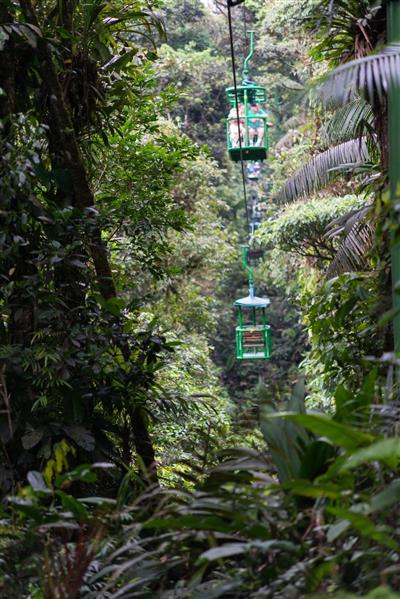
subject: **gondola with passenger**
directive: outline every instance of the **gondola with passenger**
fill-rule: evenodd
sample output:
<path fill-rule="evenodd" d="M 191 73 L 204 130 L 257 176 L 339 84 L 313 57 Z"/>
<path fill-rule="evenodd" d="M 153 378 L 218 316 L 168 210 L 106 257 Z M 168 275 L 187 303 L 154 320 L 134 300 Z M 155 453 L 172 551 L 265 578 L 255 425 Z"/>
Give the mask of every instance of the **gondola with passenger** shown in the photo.
<path fill-rule="evenodd" d="M 240 86 L 226 88 L 226 92 L 230 106 L 230 110 L 226 120 L 227 145 L 230 158 L 237 163 L 242 160 L 259 162 L 266 159 L 269 145 L 268 134 L 268 123 L 267 114 L 265 109 L 266 91 L 264 86 L 257 85 L 249 77 L 248 63 L 254 52 L 254 32 L 250 31 L 250 53 L 245 59 L 243 71 L 243 79 Z"/>

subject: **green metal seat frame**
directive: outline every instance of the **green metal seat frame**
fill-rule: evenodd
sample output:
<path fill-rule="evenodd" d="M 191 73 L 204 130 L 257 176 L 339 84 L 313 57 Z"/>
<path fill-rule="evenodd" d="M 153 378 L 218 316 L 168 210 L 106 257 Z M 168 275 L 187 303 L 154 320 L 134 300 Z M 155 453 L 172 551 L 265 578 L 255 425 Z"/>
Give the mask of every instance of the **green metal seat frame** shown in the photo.
<path fill-rule="evenodd" d="M 260 298 L 255 296 L 253 272 L 248 265 L 247 260 L 248 246 L 242 246 L 242 261 L 245 268 L 249 274 L 249 296 L 235 301 L 235 305 L 238 310 L 238 325 L 236 328 L 236 358 L 239 360 L 250 359 L 254 360 L 259 359 L 270 359 L 272 351 L 272 334 L 271 327 L 267 323 L 266 309 L 270 303 L 269 298 Z"/>
<path fill-rule="evenodd" d="M 239 324 L 236 328 L 236 357 L 238 360 L 249 359 L 270 359 L 272 350 L 272 338 L 271 327 L 266 322 L 266 317 L 265 308 L 261 308 L 261 323 L 257 324 L 258 316 L 257 318 L 256 308 L 251 307 L 251 317 L 254 322 L 253 324 L 243 324 L 243 320 L 242 307 L 239 306 Z"/>

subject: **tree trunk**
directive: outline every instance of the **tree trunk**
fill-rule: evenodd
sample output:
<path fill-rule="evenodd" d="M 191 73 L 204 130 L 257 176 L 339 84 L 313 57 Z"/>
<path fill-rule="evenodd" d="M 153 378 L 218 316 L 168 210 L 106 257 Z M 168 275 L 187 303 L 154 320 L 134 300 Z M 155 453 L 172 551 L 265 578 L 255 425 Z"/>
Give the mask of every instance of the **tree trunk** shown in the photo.
<path fill-rule="evenodd" d="M 83 210 L 94 207 L 94 197 L 89 184 L 86 171 L 77 140 L 72 121 L 64 96 L 49 47 L 47 43 L 38 39 L 38 52 L 42 79 L 49 98 L 49 112 L 48 125 L 59 150 L 65 166 L 71 178 L 75 201 L 75 206 Z M 107 300 L 116 297 L 116 290 L 107 254 L 106 246 L 101 236 L 101 230 L 99 226 L 91 226 L 89 230 L 89 247 L 95 269 L 100 292 L 103 298 Z M 153 445 L 144 419 L 140 409 L 135 409 L 132 414 L 132 426 L 136 450 L 147 470 L 147 479 L 152 482 L 158 482 Z M 30 0 L 19 0 L 27 22 L 31 22 L 36 28 L 41 28 Z M 128 354 L 124 359 L 130 359 Z"/>
<path fill-rule="evenodd" d="M 144 477 L 146 479 L 153 483 L 158 483 L 158 480 L 156 468 L 156 463 L 154 450 L 147 426 L 143 416 L 142 409 L 139 407 L 132 412 L 132 428 L 134 435 L 134 439 L 136 450 L 142 461 L 145 468 Z"/>

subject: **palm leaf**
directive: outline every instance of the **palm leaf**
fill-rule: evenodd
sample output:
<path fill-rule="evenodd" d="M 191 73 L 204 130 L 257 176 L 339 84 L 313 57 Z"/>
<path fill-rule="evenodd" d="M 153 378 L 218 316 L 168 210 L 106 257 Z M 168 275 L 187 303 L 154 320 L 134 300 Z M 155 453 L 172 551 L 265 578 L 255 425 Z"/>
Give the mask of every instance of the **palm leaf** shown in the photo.
<path fill-rule="evenodd" d="M 327 278 L 331 278 L 347 272 L 362 271 L 368 269 L 368 253 L 371 248 L 374 241 L 375 233 L 375 226 L 369 221 L 365 220 L 365 208 L 359 214 L 339 249 L 335 257 L 329 267 L 326 274 Z"/>
<path fill-rule="evenodd" d="M 344 171 L 354 170 L 358 166 L 363 165 L 368 161 L 369 155 L 367 144 L 364 138 L 359 140 L 354 139 L 335 146 L 319 154 L 312 159 L 296 171 L 292 177 L 290 177 L 280 191 L 276 194 L 274 199 L 278 202 L 289 202 L 300 198 L 309 196 L 316 192 L 335 180 L 342 175 Z"/>
<path fill-rule="evenodd" d="M 395 86 L 400 86 L 400 43 L 394 43 L 384 48 L 380 53 L 351 61 L 333 70 L 320 88 L 320 96 L 327 105 L 342 105 L 354 100 L 359 92 L 371 104 L 375 103 L 378 98 L 380 102 L 387 93 L 389 88 Z"/>
<path fill-rule="evenodd" d="M 320 130 L 320 140 L 323 147 L 328 147 L 334 144 L 338 144 L 364 135 L 365 131 L 371 128 L 373 124 L 373 114 L 371 105 L 361 98 L 359 98 L 339 108 L 338 108 L 332 117 L 324 127 Z"/>
<path fill-rule="evenodd" d="M 330 240 L 340 235 L 348 235 L 355 224 L 365 219 L 371 208 L 371 204 L 369 204 L 362 208 L 358 208 L 350 211 L 338 217 L 329 223 L 326 229 L 325 237 Z"/>

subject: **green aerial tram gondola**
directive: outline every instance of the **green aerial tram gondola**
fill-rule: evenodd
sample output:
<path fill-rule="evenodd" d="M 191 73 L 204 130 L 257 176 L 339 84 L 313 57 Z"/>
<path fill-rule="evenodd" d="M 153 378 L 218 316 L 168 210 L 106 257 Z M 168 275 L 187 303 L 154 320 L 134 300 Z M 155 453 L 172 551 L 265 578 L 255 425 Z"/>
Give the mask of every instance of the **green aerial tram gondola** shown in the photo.
<path fill-rule="evenodd" d="M 257 85 L 249 79 L 248 63 L 254 52 L 254 32 L 250 31 L 250 53 L 245 59 L 243 71 L 243 79 L 241 85 L 230 87 L 225 89 L 231 108 L 226 120 L 227 146 L 230 157 L 234 162 L 245 161 L 261 161 L 266 159 L 269 147 L 267 114 L 264 109 L 266 94 L 265 87 Z"/>
<path fill-rule="evenodd" d="M 271 301 L 267 298 L 262 298 L 255 296 L 254 280 L 253 273 L 248 264 L 247 259 L 248 246 L 242 246 L 242 262 L 249 275 L 249 296 L 235 301 L 235 305 L 238 310 L 238 325 L 236 328 L 236 358 L 240 360 L 247 359 L 268 359 L 271 357 L 272 341 L 271 328 L 267 321 L 266 311 Z"/>

